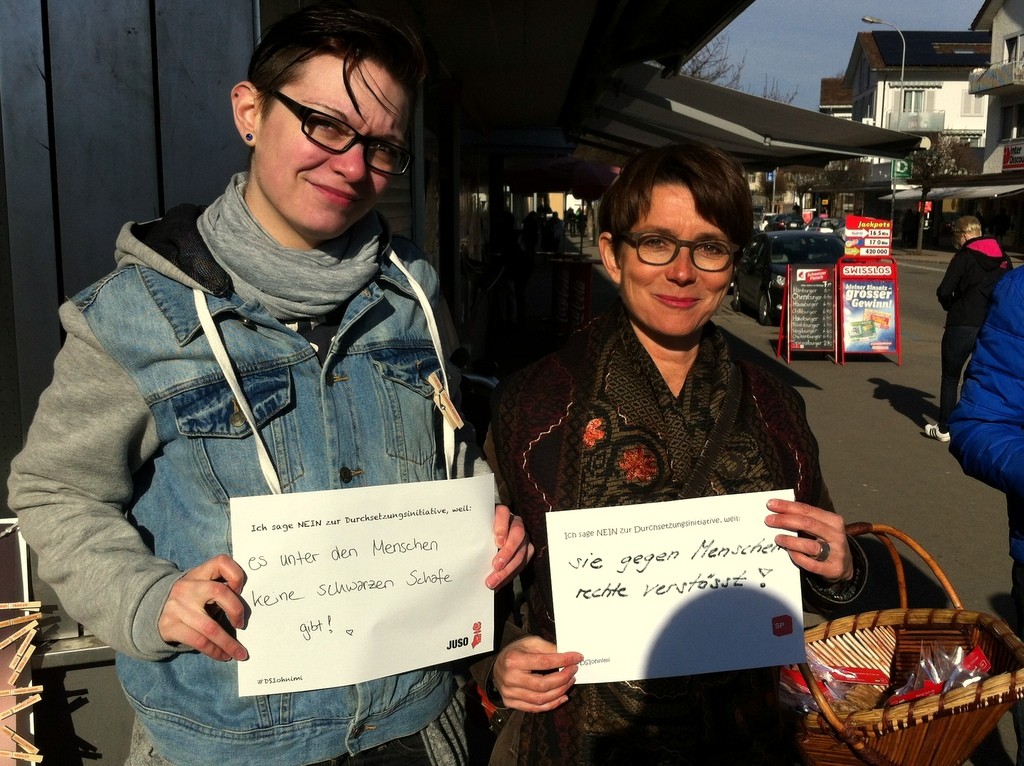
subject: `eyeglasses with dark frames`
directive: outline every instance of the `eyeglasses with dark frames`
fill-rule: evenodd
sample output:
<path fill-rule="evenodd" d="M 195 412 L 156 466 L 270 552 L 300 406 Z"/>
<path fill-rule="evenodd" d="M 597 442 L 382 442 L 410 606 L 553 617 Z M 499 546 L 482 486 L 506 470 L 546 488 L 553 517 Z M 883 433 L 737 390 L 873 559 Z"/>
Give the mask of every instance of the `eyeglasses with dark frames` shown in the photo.
<path fill-rule="evenodd" d="M 634 247 L 640 261 L 648 265 L 661 266 L 671 263 L 678 255 L 681 248 L 686 247 L 689 251 L 691 263 L 699 270 L 709 272 L 721 272 L 731 267 L 734 256 L 740 248 L 730 241 L 710 239 L 702 240 L 681 240 L 666 234 L 651 232 L 632 232 L 620 235 L 622 239 Z"/>
<path fill-rule="evenodd" d="M 364 160 L 368 166 L 380 172 L 392 175 L 402 175 L 408 168 L 412 159 L 410 152 L 402 147 L 384 140 L 363 135 L 343 121 L 295 101 L 277 90 L 269 92 L 300 120 L 302 131 L 309 140 L 331 154 L 341 154 L 349 150 L 357 143 L 362 145 Z"/>

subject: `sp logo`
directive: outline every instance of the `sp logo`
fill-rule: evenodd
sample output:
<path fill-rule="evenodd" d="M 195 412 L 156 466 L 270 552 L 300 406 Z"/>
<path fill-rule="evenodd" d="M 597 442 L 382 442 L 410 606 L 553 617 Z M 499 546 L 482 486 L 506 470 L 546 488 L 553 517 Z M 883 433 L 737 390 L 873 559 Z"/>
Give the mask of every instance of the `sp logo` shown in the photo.
<path fill-rule="evenodd" d="M 779 637 L 789 635 L 793 632 L 793 618 L 789 615 L 780 615 L 772 618 L 772 631 L 775 636 Z"/>

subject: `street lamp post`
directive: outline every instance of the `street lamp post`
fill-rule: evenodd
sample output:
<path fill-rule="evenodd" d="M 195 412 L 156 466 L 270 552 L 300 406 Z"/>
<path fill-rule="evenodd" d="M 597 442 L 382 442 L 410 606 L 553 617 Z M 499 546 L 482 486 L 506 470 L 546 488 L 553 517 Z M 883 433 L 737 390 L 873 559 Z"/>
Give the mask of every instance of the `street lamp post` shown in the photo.
<path fill-rule="evenodd" d="M 901 70 L 896 130 L 900 132 L 901 124 L 901 117 L 903 109 L 905 73 L 906 43 L 905 38 L 901 30 L 891 23 L 872 16 L 865 16 L 861 18 L 864 23 L 884 25 L 892 28 L 899 34 L 902 44 Z M 890 160 L 891 197 L 891 212 L 890 216 L 892 229 L 895 230 L 895 198 L 896 190 L 894 166 Z"/>

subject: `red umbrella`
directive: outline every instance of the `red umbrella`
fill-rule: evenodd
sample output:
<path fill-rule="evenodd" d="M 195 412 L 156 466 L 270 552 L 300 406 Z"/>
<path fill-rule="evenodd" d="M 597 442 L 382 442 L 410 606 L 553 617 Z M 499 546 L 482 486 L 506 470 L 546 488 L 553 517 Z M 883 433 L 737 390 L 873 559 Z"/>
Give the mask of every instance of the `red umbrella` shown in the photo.
<path fill-rule="evenodd" d="M 540 164 L 505 170 L 505 181 L 513 193 L 522 194 L 550 192 L 569 192 L 575 197 L 582 200 L 591 201 L 598 199 L 617 176 L 619 171 L 618 167 L 573 157 L 565 157 L 548 160 Z"/>

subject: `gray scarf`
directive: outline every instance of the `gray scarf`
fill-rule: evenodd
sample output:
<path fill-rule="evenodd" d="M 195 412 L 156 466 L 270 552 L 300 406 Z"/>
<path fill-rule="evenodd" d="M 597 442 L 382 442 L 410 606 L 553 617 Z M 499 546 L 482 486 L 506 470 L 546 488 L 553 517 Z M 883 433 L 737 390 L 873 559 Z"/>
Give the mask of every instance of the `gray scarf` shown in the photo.
<path fill-rule="evenodd" d="M 231 277 L 236 293 L 246 301 L 258 301 L 279 321 L 320 318 L 332 311 L 365 286 L 378 272 L 381 247 L 391 239 L 383 219 L 372 211 L 354 224 L 342 235 L 311 250 L 290 249 L 279 245 L 254 218 L 242 196 L 249 174 L 240 173 L 233 176 L 224 194 L 206 209 L 198 220 L 199 231 L 217 261 Z"/>

